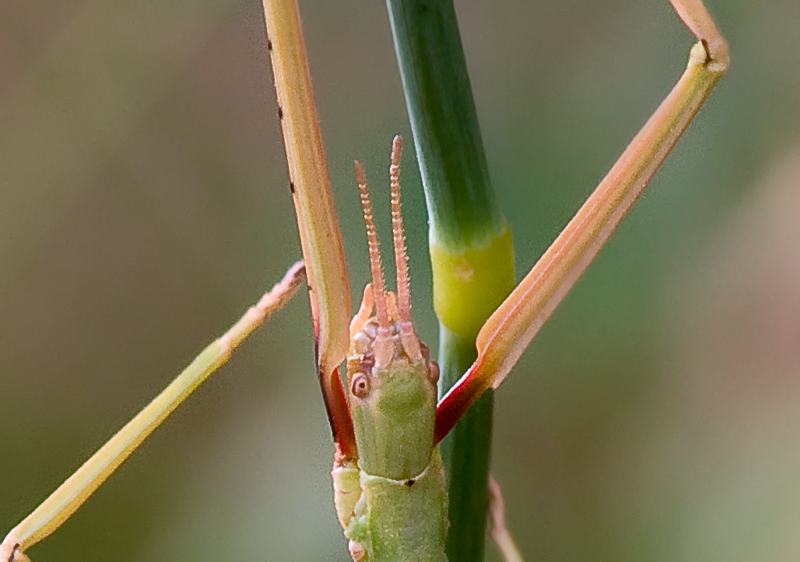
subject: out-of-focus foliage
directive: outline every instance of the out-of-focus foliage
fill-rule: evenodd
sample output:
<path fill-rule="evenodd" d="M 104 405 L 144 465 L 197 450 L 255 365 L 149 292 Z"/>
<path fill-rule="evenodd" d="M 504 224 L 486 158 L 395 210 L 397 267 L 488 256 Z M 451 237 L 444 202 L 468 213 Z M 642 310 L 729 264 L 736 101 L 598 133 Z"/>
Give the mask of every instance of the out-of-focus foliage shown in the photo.
<path fill-rule="evenodd" d="M 0 6 L 0 472 L 0 526 L 3 532 L 15 524 L 282 274 L 299 253 L 259 3 L 199 1 L 128 3 L 73 0 L 52 4 L 13 0 Z M 763 2 L 708 2 L 731 44 L 733 68 L 630 217 L 497 394 L 494 473 L 506 491 L 509 524 L 528 560 L 797 560 L 800 511 L 797 451 L 800 403 L 800 265 L 798 261 L 800 72 L 791 55 L 800 51 L 800 4 L 770 0 Z M 64 528 L 30 552 L 34 560 L 348 560 L 346 545 L 333 512 L 329 476 L 332 448 L 315 378 L 308 306 L 297 298 L 155 435 Z M 492 178 L 515 236 L 519 272 L 531 266 L 681 73 L 692 41 L 666 2 L 456 2 Z M 302 8 L 324 134 L 356 292 L 367 278 L 365 247 L 351 162 L 358 156 L 368 168 L 378 209 L 389 199 L 380 190 L 393 133 L 410 134 L 384 6 L 377 2 L 308 2 Z M 435 342 L 421 190 L 409 150 L 404 165 L 415 314 L 428 341 Z M 378 218 L 386 233 L 388 211 Z"/>

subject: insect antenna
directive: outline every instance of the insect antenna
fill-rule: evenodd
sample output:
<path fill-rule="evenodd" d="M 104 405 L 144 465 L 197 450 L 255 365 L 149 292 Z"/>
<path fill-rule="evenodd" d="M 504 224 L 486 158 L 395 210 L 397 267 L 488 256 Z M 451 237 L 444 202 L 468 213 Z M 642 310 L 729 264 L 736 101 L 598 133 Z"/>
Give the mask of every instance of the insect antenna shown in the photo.
<path fill-rule="evenodd" d="M 355 161 L 355 169 L 360 192 L 368 240 L 372 280 L 372 286 L 378 324 L 378 330 L 373 346 L 376 367 L 383 367 L 390 363 L 394 354 L 394 345 L 392 341 L 386 299 L 385 288 L 378 237 L 376 231 L 373 212 L 364 170 L 360 162 Z"/>
<path fill-rule="evenodd" d="M 418 339 L 414 331 L 410 313 L 411 311 L 407 254 L 406 250 L 401 209 L 399 176 L 402 147 L 402 140 L 401 136 L 395 136 L 393 143 L 390 170 L 392 226 L 397 277 L 397 306 L 400 323 L 400 330 L 401 340 L 406 353 L 412 361 L 420 359 L 421 353 Z"/>

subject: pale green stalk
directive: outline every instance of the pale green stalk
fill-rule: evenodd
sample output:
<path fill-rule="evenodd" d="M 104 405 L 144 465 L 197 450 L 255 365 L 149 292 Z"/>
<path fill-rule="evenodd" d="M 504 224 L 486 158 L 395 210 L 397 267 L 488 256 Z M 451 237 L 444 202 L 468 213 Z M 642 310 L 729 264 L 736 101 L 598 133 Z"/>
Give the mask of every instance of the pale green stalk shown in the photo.
<path fill-rule="evenodd" d="M 179 375 L 148 405 L 107 442 L 37 508 L 8 534 L 0 547 L 0 561 L 6 562 L 14 554 L 19 560 L 20 553 L 50 534 L 69 518 L 122 463 L 200 384 L 229 359 L 233 350 L 256 328 L 268 319 L 272 313 L 280 308 L 296 293 L 305 277 L 305 271 L 302 263 L 298 263 L 289 270 L 282 281 L 270 291 L 222 336 L 205 348 L 185 370 Z"/>

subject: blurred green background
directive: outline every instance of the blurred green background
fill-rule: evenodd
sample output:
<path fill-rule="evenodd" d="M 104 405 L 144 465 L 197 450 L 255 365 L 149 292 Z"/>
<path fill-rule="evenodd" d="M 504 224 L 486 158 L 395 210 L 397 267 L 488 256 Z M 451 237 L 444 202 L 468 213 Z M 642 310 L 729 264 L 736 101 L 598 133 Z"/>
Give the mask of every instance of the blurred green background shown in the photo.
<path fill-rule="evenodd" d="M 755 2 L 710 0 L 710 8 L 731 44 L 733 68 L 611 243 L 568 297 L 498 393 L 493 472 L 505 490 L 509 525 L 528 561 L 600 561 L 797 560 L 800 556 L 800 146 L 800 4 L 793 0 Z M 132 2 L 7 0 L 0 7 L 0 442 L 0 533 L 10 529 L 176 374 L 208 342 L 227 328 L 300 254 L 259 3 L 192 0 Z M 299 297 L 260 331 L 56 534 L 29 552 L 34 560 L 350 560 L 332 507 L 330 435 L 315 377 L 307 301 Z M 492 177 L 515 236 L 519 276 L 529 268 L 592 189 L 678 77 L 693 40 L 664 1 L 456 2 Z M 411 138 L 385 10 L 381 2 L 302 2 L 303 17 L 325 141 L 356 296 L 367 279 L 366 249 L 351 161 L 359 157 L 368 169 L 378 209 L 385 209 L 390 139 L 397 131 Z M 415 314 L 421 333 L 435 348 L 436 324 L 431 308 L 425 218 L 419 178 L 408 150 L 404 174 Z"/>

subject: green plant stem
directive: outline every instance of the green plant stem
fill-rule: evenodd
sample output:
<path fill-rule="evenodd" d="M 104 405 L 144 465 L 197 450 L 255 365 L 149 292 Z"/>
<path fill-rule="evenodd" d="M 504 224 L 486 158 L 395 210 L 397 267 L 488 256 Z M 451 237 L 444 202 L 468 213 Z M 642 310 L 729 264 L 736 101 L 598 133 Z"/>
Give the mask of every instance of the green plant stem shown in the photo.
<path fill-rule="evenodd" d="M 438 243 L 451 247 L 468 247 L 474 241 L 485 242 L 486 236 L 502 231 L 505 223 L 492 190 L 453 3 L 449 0 L 387 0 L 406 99 L 431 222 L 431 233 Z"/>
<path fill-rule="evenodd" d="M 499 209 L 491 185 L 454 8 L 451 0 L 387 0 L 392 28 L 430 219 L 430 241 L 436 311 L 440 321 L 441 336 L 439 358 L 442 390 L 447 390 L 476 359 L 475 337 L 486 319 L 514 286 L 513 248 L 506 221 Z M 450 562 L 479 562 L 483 558 L 488 499 L 487 490 L 492 419 L 492 395 L 488 392 L 467 412 L 441 446 L 448 474 L 449 511 L 450 523 L 447 552 Z"/>
<path fill-rule="evenodd" d="M 479 560 L 483 558 L 488 505 L 487 491 L 491 448 L 493 405 L 493 391 L 489 390 L 483 394 L 462 418 L 440 446 L 448 475 L 450 531 L 447 552 L 450 561 Z M 447 389 L 454 384 L 474 361 L 477 355 L 474 341 L 462 338 L 441 325 L 440 330 L 440 359 L 442 363 L 441 376 L 442 386 Z M 472 489 L 476 493 L 465 493 Z"/>

